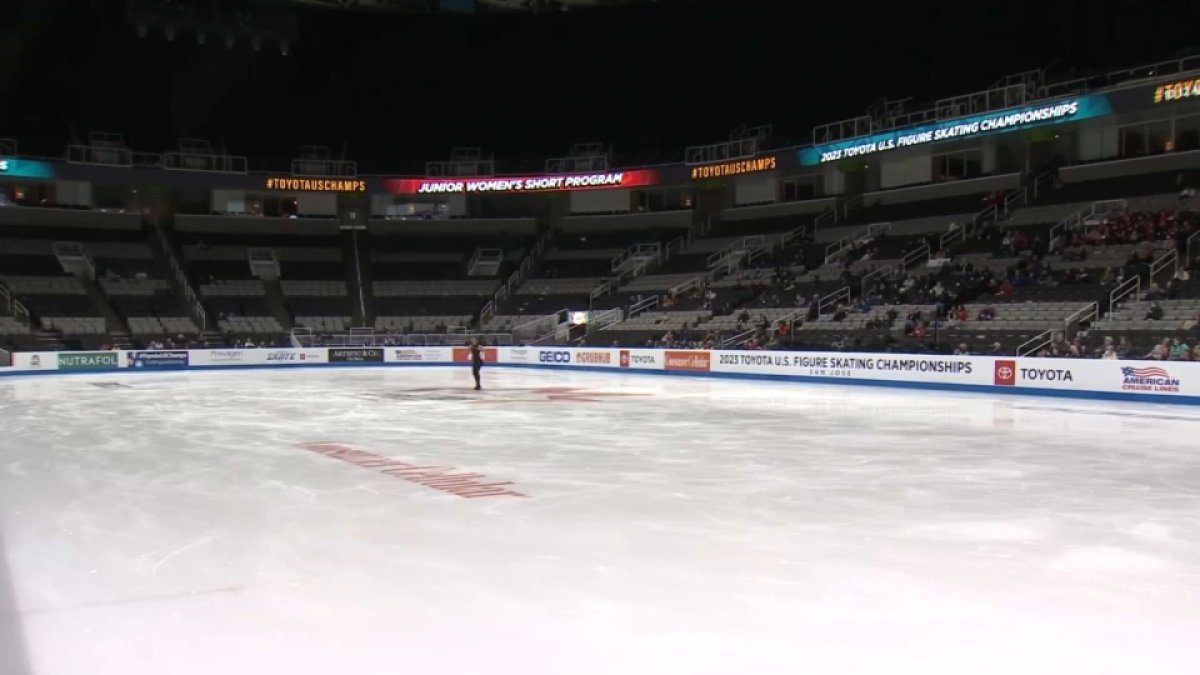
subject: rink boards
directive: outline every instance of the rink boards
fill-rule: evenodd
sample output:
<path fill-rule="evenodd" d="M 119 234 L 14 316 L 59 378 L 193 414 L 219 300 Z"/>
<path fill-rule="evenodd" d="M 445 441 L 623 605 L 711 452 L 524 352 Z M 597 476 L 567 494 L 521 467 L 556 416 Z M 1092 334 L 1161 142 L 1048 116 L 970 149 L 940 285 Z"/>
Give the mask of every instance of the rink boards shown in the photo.
<path fill-rule="evenodd" d="M 487 366 L 556 369 L 603 370 L 689 376 L 777 379 L 819 383 L 863 385 L 1196 404 L 1200 402 L 1200 363 L 1082 359 L 1078 360 L 977 356 L 936 356 L 870 353 L 576 348 L 562 347 L 485 347 Z M 167 350 L 163 351 L 53 352 L 17 352 L 12 355 L 12 366 L 0 367 L 0 375 L 62 374 L 128 370 L 144 371 L 324 367 L 440 366 L 469 363 L 470 353 L 465 347 L 356 347 L 352 348 Z"/>

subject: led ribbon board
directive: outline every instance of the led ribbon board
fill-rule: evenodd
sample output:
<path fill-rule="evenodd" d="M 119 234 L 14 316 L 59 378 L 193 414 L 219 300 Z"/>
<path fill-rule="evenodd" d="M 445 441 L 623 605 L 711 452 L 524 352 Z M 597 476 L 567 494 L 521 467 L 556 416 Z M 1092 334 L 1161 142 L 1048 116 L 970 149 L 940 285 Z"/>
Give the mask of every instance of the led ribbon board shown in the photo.
<path fill-rule="evenodd" d="M 711 164 L 696 165 L 691 168 L 691 176 L 693 180 L 699 180 L 713 178 L 727 177 L 775 170 L 777 166 L 777 157 L 772 155 L 749 159 L 729 161 Z"/>
<path fill-rule="evenodd" d="M 52 165 L 46 162 L 13 158 L 0 157 L 0 177 L 12 177 L 45 179 L 54 178 L 56 174 Z"/>
<path fill-rule="evenodd" d="M 598 173 L 511 177 L 439 178 L 403 178 L 385 179 L 384 184 L 387 192 L 394 194 L 453 194 L 520 193 L 611 189 L 649 186 L 659 184 L 658 172 L 651 170 L 628 170 Z"/>
<path fill-rule="evenodd" d="M 265 183 L 265 189 L 296 192 L 312 191 L 321 192 L 365 192 L 367 188 L 366 181 L 359 179 L 309 178 L 285 177 L 267 177 Z"/>
<path fill-rule="evenodd" d="M 1110 114 L 1114 111 L 1108 99 L 1103 93 L 1053 101 L 1001 111 L 959 118 L 804 148 L 799 151 L 800 164 L 809 166 L 847 159 L 877 155 L 884 152 L 946 141 L 978 137 L 1089 119 Z"/>

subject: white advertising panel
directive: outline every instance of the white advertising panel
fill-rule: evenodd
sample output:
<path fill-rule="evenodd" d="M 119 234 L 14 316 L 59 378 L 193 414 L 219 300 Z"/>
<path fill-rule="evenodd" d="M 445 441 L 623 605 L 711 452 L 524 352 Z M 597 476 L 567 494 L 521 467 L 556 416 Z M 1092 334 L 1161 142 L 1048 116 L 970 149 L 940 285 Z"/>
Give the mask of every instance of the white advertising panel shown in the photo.
<path fill-rule="evenodd" d="M 1085 396 L 1146 399 L 1187 397 L 1190 402 L 1200 401 L 1200 363 L 1176 362 L 942 356 L 823 352 L 726 351 L 551 347 L 485 347 L 485 361 L 499 365 L 668 371 L 679 374 L 793 378 L 804 381 L 925 386 L 1039 394 L 1064 393 Z M 141 352 L 14 352 L 11 366 L 0 368 L 0 375 L 41 371 L 100 372 L 128 368 L 136 370 L 250 366 L 328 365 L 332 357 L 336 365 L 383 363 L 399 365 L 467 363 L 471 355 L 466 347 L 389 347 L 385 348 L 231 349 Z"/>
<path fill-rule="evenodd" d="M 625 369 L 660 370 L 664 369 L 664 351 L 651 349 L 616 349 L 618 366 Z"/>
<path fill-rule="evenodd" d="M 662 350 L 633 349 L 548 347 L 511 347 L 500 349 L 500 364 L 522 365 L 567 366 L 606 368 L 662 369 Z"/>
<path fill-rule="evenodd" d="M 58 357 L 56 352 L 15 352 L 11 354 L 12 363 L 11 368 L 15 370 L 56 370 L 58 367 Z"/>
<path fill-rule="evenodd" d="M 995 384 L 1000 387 L 1032 388 L 1056 390 L 1080 390 L 1153 396 L 1200 396 L 1200 363 L 1185 362 L 1049 359 L 1025 358 L 1021 359 L 997 359 Z"/>
<path fill-rule="evenodd" d="M 387 363 L 407 364 L 426 363 L 452 363 L 452 348 L 448 347 L 387 347 L 384 356 Z"/>
<path fill-rule="evenodd" d="M 835 380 L 871 380 L 969 385 L 992 385 L 992 361 L 987 357 L 925 356 L 899 354 L 856 354 L 832 352 L 721 351 L 712 353 L 711 372 L 742 374 L 794 376 Z M 669 362 L 668 370 L 675 369 Z"/>
<path fill-rule="evenodd" d="M 307 349 L 227 349 L 197 350 L 190 352 L 190 365 L 198 367 L 223 366 L 245 366 L 276 365 L 280 366 L 299 365 L 324 364 L 328 362 L 328 351 L 320 348 L 309 348 Z"/>

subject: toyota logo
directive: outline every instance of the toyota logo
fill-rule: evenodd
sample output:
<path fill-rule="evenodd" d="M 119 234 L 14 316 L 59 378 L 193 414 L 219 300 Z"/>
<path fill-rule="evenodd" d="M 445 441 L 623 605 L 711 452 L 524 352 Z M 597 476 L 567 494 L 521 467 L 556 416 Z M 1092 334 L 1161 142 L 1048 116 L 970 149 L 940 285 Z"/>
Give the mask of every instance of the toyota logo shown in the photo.
<path fill-rule="evenodd" d="M 1014 374 L 1013 368 L 1005 366 L 998 369 L 997 373 L 1000 378 L 1005 379 L 1009 379 L 1013 378 Z"/>

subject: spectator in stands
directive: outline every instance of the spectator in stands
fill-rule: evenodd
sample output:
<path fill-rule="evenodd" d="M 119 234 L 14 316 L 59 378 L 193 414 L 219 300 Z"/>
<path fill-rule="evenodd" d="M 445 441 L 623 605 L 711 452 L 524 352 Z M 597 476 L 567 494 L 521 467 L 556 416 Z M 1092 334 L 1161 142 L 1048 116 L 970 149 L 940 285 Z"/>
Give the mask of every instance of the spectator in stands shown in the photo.
<path fill-rule="evenodd" d="M 1110 360 L 1116 360 L 1120 358 L 1118 354 L 1114 345 L 1108 344 L 1105 348 L 1100 357 L 1101 359 Z"/>
<path fill-rule="evenodd" d="M 1180 360 L 1190 360 L 1190 356 L 1191 348 L 1184 342 L 1177 338 L 1171 340 L 1169 351 L 1169 360 L 1177 361 Z"/>
<path fill-rule="evenodd" d="M 1119 340 L 1116 352 L 1117 351 L 1119 358 L 1124 359 L 1128 358 L 1133 348 L 1127 336 L 1122 336 Z"/>
<path fill-rule="evenodd" d="M 989 305 L 978 312 L 978 320 L 983 321 L 991 321 L 995 320 L 997 314 L 996 310 L 993 306 Z"/>
<path fill-rule="evenodd" d="M 1164 315 L 1164 311 L 1158 302 L 1153 302 L 1150 307 L 1145 316 L 1145 320 L 1151 320 L 1155 321 L 1162 320 Z"/>
<path fill-rule="evenodd" d="M 1152 360 L 1168 360 L 1170 352 L 1169 345 L 1170 340 L 1165 340 L 1161 343 L 1157 344 L 1146 354 L 1141 358 Z"/>
<path fill-rule="evenodd" d="M 1000 342 L 993 342 L 993 343 L 989 352 L 988 351 L 988 355 L 993 356 L 1001 356 L 1005 355 L 1002 349 L 1002 346 Z"/>
<path fill-rule="evenodd" d="M 958 356 L 967 356 L 972 355 L 966 343 L 961 343 L 954 349 L 953 355 Z"/>

